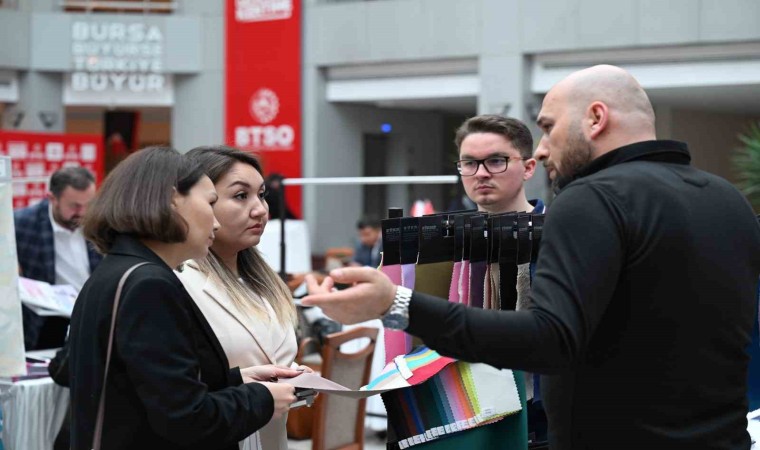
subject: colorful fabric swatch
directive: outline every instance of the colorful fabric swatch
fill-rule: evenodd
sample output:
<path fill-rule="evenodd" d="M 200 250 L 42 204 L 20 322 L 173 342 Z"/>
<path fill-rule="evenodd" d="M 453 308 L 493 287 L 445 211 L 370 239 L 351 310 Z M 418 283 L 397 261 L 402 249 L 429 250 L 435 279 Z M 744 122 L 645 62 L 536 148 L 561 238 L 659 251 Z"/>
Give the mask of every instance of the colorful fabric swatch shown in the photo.
<path fill-rule="evenodd" d="M 488 309 L 500 309 L 501 302 L 500 287 L 500 267 L 498 263 L 491 263 L 489 269 L 489 278 L 490 284 L 488 305 Z"/>
<path fill-rule="evenodd" d="M 513 373 L 508 370 L 500 370 L 484 364 L 473 364 L 459 361 L 455 363 L 447 365 L 427 381 L 407 388 L 387 392 L 382 394 L 391 426 L 389 430 L 389 448 L 403 449 L 429 442 L 498 421 L 509 415 L 514 414 L 522 410 L 521 400 Z"/>
<path fill-rule="evenodd" d="M 452 277 L 454 261 L 446 261 L 426 264 L 417 264 L 415 268 L 415 283 L 414 290 L 420 292 L 441 298 L 448 298 Z"/>
<path fill-rule="evenodd" d="M 415 283 L 415 270 L 416 264 L 401 264 L 401 285 L 410 289 L 414 289 Z"/>
<path fill-rule="evenodd" d="M 455 303 L 460 303 L 460 281 L 462 273 L 462 266 L 463 264 L 460 260 L 454 263 L 451 282 L 449 290 L 448 301 Z"/>
<path fill-rule="evenodd" d="M 527 406 L 525 400 L 525 388 L 521 371 L 514 371 L 513 373 L 520 398 L 522 410 L 514 414 L 509 415 L 495 422 L 454 434 L 447 434 L 445 439 L 438 439 L 415 446 L 415 450 L 447 450 L 480 449 L 523 450 L 528 449 Z M 393 434 L 391 428 L 388 435 Z M 394 437 L 393 442 L 399 442 Z M 399 448 L 397 444 L 391 447 Z"/>
<path fill-rule="evenodd" d="M 470 289 L 469 298 L 470 306 L 479 308 L 483 308 L 484 304 L 484 282 L 486 275 L 487 267 L 487 263 L 483 261 L 478 262 L 470 262 L 470 280 L 469 291 Z"/>
<path fill-rule="evenodd" d="M 517 281 L 516 283 L 517 299 L 515 310 L 526 310 L 530 305 L 530 297 L 531 281 L 532 277 L 531 270 L 532 263 L 525 263 L 517 266 Z"/>
<path fill-rule="evenodd" d="M 491 309 L 491 293 L 492 289 L 491 274 L 491 270 L 492 266 L 490 263 L 486 263 L 485 274 L 483 284 L 483 290 L 484 296 L 482 306 L 483 309 Z"/>
<path fill-rule="evenodd" d="M 361 388 L 363 390 L 371 390 L 394 389 L 402 387 L 407 387 L 424 382 L 431 377 L 435 375 L 448 365 L 454 363 L 456 360 L 452 358 L 442 356 L 436 352 L 426 347 L 422 346 L 411 353 L 402 356 L 398 356 L 388 363 L 378 376 L 373 379 L 369 384 Z"/>
<path fill-rule="evenodd" d="M 400 285 L 413 290 L 415 289 L 415 272 L 416 264 L 401 264 L 401 281 Z M 412 336 L 399 331 L 392 331 L 399 336 L 403 334 L 404 338 L 403 351 L 394 350 L 394 352 L 390 353 L 386 350 L 386 364 L 392 360 L 395 356 L 407 354 L 412 350 Z M 392 330 L 385 330 L 390 331 Z"/>
<path fill-rule="evenodd" d="M 402 281 L 401 266 L 402 265 L 396 264 L 395 265 L 381 266 L 380 269 L 393 283 L 397 285 L 401 285 Z"/>
<path fill-rule="evenodd" d="M 460 303 L 469 306 L 470 304 L 469 300 L 470 288 L 469 290 L 470 282 L 470 261 L 464 260 L 462 263 L 462 267 L 458 285 L 458 291 Z"/>

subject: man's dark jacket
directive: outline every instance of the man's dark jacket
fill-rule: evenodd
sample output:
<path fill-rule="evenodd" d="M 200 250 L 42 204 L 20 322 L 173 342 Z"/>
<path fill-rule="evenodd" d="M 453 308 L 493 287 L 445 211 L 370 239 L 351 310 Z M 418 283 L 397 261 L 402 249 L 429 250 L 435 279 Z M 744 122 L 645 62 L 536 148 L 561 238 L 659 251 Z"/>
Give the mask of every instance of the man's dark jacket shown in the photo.
<path fill-rule="evenodd" d="M 441 353 L 466 360 L 554 375 L 545 378 L 544 392 L 552 449 L 750 449 L 750 439 L 746 429 L 748 351 L 756 309 L 756 290 L 760 268 L 760 226 L 745 198 L 727 181 L 691 167 L 687 145 L 672 141 L 646 141 L 622 147 L 593 160 L 560 192 L 547 214 L 540 254 L 532 289 L 532 307 L 525 311 L 507 312 L 470 309 L 415 292 L 410 307 L 410 332 Z"/>

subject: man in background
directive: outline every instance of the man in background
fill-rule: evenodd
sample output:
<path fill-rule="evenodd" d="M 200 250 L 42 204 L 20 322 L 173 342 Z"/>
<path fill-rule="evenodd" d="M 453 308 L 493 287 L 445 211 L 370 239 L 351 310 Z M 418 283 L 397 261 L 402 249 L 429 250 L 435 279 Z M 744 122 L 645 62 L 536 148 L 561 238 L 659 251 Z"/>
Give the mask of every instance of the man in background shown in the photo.
<path fill-rule="evenodd" d="M 378 219 L 371 217 L 365 217 L 357 222 L 358 242 L 354 250 L 353 261 L 354 265 L 361 266 L 367 266 L 376 268 L 380 265 L 382 248 L 381 223 Z"/>
<path fill-rule="evenodd" d="M 269 207 L 269 218 L 276 220 L 281 218 L 281 204 L 284 187 L 282 183 L 285 177 L 281 174 L 277 173 L 272 173 L 267 177 L 265 182 L 267 195 L 266 199 Z M 289 220 L 297 219 L 286 204 L 285 207 L 285 218 Z"/>
<path fill-rule="evenodd" d="M 529 129 L 519 120 L 496 115 L 479 115 L 466 120 L 456 132 L 455 143 L 459 149 L 459 159 L 457 166 L 467 196 L 476 204 L 479 211 L 495 214 L 515 212 L 544 213 L 544 203 L 539 199 L 528 201 L 525 192 L 524 183 L 531 178 L 535 172 L 536 160 L 532 157 L 533 149 L 533 140 Z"/>
<path fill-rule="evenodd" d="M 80 222 L 96 192 L 94 175 L 86 169 L 81 167 L 67 167 L 57 171 L 51 176 L 47 198 L 37 204 L 14 212 L 14 218 L 19 269 L 19 274 L 24 277 L 53 284 L 69 284 L 79 291 L 91 273 L 102 258 L 81 233 Z M 27 350 L 59 347 L 63 344 L 69 320 L 61 317 L 41 317 L 23 305 L 23 318 L 25 346 Z"/>
<path fill-rule="evenodd" d="M 456 132 L 455 143 L 459 151 L 459 160 L 457 166 L 467 196 L 476 204 L 479 211 L 497 214 L 512 212 L 524 212 L 536 214 L 544 214 L 546 208 L 541 199 L 528 200 L 525 191 L 525 184 L 535 173 L 536 161 L 533 157 L 533 137 L 527 126 L 519 120 L 498 115 L 479 115 L 466 120 Z M 542 442 L 547 440 L 547 424 L 543 406 L 538 400 L 537 377 L 530 373 L 525 373 L 525 390 L 527 402 L 528 435 L 531 442 Z M 516 306 L 518 310 L 527 308 L 530 296 L 531 275 L 530 262 L 518 266 L 516 291 L 518 295 Z"/>

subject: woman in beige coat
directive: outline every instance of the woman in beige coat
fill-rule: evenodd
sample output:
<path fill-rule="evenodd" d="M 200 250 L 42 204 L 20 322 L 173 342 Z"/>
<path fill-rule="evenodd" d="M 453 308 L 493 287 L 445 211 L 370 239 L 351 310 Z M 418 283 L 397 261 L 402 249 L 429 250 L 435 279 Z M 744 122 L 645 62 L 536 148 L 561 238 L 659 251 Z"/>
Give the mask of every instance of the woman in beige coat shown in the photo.
<path fill-rule="evenodd" d="M 210 324 L 222 345 L 231 365 L 243 367 L 258 366 L 274 378 L 286 368 L 292 366 L 297 350 L 295 330 L 296 312 L 289 290 L 256 250 L 268 219 L 268 206 L 265 199 L 266 193 L 260 164 L 254 156 L 236 149 L 221 147 L 200 147 L 190 151 L 187 155 L 199 163 L 215 185 L 219 198 L 213 210 L 220 226 L 207 258 L 186 262 L 178 276 Z M 240 443 L 240 450 L 287 450 L 286 415 L 279 419 L 274 419 L 258 432 Z"/>

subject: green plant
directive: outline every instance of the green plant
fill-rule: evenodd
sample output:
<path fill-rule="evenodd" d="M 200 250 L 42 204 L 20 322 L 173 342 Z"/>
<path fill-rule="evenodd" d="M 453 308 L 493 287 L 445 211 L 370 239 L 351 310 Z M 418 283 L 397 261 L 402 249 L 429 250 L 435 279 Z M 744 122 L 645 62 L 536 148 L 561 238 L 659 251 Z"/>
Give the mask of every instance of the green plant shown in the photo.
<path fill-rule="evenodd" d="M 737 175 L 737 184 L 741 191 L 745 194 L 757 211 L 760 207 L 760 123 L 752 124 L 747 133 L 738 136 L 744 146 L 738 149 L 732 159 Z"/>

